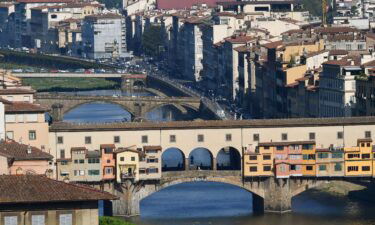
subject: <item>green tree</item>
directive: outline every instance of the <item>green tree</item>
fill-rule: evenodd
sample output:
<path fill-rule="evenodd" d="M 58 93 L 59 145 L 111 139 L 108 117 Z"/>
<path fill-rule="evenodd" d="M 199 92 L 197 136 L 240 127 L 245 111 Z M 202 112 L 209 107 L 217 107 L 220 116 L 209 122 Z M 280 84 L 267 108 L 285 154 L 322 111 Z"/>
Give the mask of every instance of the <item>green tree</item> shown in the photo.
<path fill-rule="evenodd" d="M 122 9 L 122 0 L 97 0 L 101 3 L 106 5 L 104 6 L 107 8 L 111 8 L 109 9 L 113 8 Z"/>
<path fill-rule="evenodd" d="M 147 55 L 155 57 L 159 57 L 163 51 L 163 46 L 164 35 L 165 37 L 162 27 L 155 25 L 151 25 L 150 27 L 143 32 L 142 41 L 142 46 L 145 53 Z"/>
<path fill-rule="evenodd" d="M 135 225 L 131 223 L 130 223 L 118 218 L 113 217 L 109 217 L 105 216 L 104 217 L 100 217 L 99 222 L 100 225 Z"/>

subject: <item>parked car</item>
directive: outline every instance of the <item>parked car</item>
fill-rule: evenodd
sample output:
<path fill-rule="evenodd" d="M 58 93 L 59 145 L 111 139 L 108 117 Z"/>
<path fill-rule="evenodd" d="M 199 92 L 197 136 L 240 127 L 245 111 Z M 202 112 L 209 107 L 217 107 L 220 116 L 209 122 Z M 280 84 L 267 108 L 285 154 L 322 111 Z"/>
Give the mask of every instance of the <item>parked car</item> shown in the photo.
<path fill-rule="evenodd" d="M 80 69 L 76 69 L 75 72 L 76 73 L 84 73 L 85 71 L 85 69 L 81 68 Z"/>
<path fill-rule="evenodd" d="M 50 70 L 51 73 L 58 73 L 59 71 L 55 69 Z"/>
<path fill-rule="evenodd" d="M 15 73 L 22 73 L 24 71 L 21 69 L 13 69 L 12 72 Z"/>

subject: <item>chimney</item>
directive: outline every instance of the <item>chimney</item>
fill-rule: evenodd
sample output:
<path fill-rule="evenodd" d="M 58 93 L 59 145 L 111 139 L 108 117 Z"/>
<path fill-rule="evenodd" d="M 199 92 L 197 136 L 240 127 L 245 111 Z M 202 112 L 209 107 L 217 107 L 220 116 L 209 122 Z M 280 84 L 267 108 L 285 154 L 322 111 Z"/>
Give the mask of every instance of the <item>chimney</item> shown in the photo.
<path fill-rule="evenodd" d="M 27 150 L 27 154 L 31 154 L 32 152 L 31 146 L 29 145 L 28 144 Z"/>

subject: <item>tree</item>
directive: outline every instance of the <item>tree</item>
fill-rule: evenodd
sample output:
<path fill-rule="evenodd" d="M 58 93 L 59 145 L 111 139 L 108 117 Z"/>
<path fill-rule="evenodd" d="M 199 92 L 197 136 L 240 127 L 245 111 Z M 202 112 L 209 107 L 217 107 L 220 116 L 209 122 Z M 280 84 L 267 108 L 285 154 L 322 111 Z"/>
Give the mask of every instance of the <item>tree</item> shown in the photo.
<path fill-rule="evenodd" d="M 352 15 L 356 15 L 357 13 L 357 8 L 354 4 L 351 8 L 351 13 Z"/>
<path fill-rule="evenodd" d="M 134 224 L 125 221 L 118 218 L 103 216 L 105 217 L 100 217 L 100 219 L 99 224 L 102 225 L 132 225 Z"/>
<path fill-rule="evenodd" d="M 145 30 L 142 37 L 142 46 L 145 53 L 147 55 L 155 57 L 159 57 L 163 51 L 164 43 L 163 41 L 165 36 L 162 27 L 156 25 L 152 25 L 147 29 L 145 29 Z"/>
<path fill-rule="evenodd" d="M 105 7 L 110 9 L 113 8 L 122 9 L 122 0 L 98 0 L 100 3 L 105 4 Z"/>

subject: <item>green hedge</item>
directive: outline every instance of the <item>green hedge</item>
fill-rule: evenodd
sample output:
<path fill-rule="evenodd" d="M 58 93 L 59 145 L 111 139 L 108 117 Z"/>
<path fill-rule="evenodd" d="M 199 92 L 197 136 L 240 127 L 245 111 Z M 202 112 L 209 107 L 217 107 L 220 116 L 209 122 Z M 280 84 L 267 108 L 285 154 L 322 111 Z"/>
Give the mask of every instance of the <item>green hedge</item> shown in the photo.
<path fill-rule="evenodd" d="M 100 219 L 99 224 L 102 225 L 135 225 L 131 223 L 118 218 L 112 217 L 102 216 L 104 217 L 100 217 Z"/>

